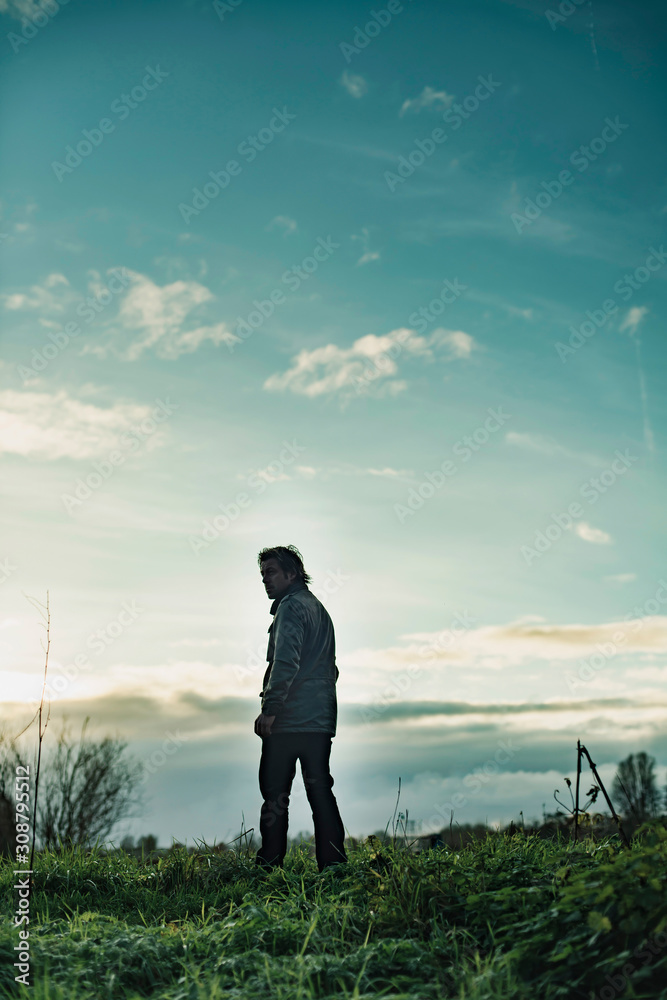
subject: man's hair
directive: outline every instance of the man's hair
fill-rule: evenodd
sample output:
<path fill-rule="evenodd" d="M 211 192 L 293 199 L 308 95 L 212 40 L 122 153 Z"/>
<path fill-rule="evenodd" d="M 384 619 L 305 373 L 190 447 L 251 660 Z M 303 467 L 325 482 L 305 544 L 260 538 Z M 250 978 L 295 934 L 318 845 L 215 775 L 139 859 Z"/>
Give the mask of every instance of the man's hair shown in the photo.
<path fill-rule="evenodd" d="M 305 571 L 301 554 L 297 548 L 293 545 L 286 546 L 276 546 L 262 549 L 258 556 L 258 564 L 261 570 L 261 563 L 269 559 L 275 558 L 279 564 L 283 572 L 287 574 L 294 572 L 299 579 L 306 584 L 310 583 L 312 578 Z"/>

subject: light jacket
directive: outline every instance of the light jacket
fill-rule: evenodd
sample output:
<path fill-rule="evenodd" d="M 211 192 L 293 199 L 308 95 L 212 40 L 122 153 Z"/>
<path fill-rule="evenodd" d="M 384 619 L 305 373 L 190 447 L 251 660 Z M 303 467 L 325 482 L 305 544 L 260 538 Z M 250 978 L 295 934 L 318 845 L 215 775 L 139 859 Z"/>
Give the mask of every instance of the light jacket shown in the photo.
<path fill-rule="evenodd" d="M 270 609 L 274 619 L 268 630 L 267 667 L 260 696 L 262 714 L 276 716 L 270 732 L 323 732 L 335 736 L 337 717 L 336 683 L 339 673 L 335 660 L 335 639 L 333 623 L 327 611 L 303 581 L 295 580 L 281 597 L 274 600 Z"/>

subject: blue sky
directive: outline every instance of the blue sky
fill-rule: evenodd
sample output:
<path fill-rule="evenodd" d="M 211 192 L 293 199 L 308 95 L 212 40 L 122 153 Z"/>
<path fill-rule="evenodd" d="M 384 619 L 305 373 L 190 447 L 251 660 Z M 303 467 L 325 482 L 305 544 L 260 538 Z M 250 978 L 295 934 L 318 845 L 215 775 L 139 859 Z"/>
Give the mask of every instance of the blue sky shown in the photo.
<path fill-rule="evenodd" d="M 402 807 L 428 830 L 453 802 L 459 822 L 537 816 L 576 761 L 576 739 L 584 739 L 606 778 L 625 754 L 647 749 L 665 775 L 667 568 L 664 563 L 665 291 L 664 57 L 658 4 L 585 3 L 572 9 L 532 2 L 340 4 L 70 2 L 45 17 L 33 0 L 3 0 L 3 84 L 7 92 L 2 129 L 0 427 L 3 517 L 0 647 L 5 732 L 29 720 L 43 668 L 38 619 L 25 594 L 52 604 L 52 720 L 123 735 L 146 766 L 146 813 L 123 829 L 186 838 L 228 839 L 257 820 L 259 742 L 254 732 L 270 617 L 256 559 L 264 545 L 295 543 L 336 626 L 340 716 L 331 762 L 343 821 L 352 835 L 384 827 L 402 779 Z M 299 778 L 290 829 L 313 828 Z"/>

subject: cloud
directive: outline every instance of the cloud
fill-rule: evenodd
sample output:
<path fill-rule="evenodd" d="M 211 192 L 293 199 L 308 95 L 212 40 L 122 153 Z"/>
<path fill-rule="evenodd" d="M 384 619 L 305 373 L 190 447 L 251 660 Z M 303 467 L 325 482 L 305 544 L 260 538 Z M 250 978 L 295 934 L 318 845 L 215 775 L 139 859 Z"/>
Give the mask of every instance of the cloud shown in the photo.
<path fill-rule="evenodd" d="M 446 94 L 446 91 L 437 91 L 433 88 L 426 85 L 419 96 L 413 99 L 406 99 L 403 103 L 399 111 L 400 118 L 408 112 L 412 112 L 417 113 L 423 109 L 429 109 L 437 106 L 448 108 L 454 99 L 453 95 Z"/>
<path fill-rule="evenodd" d="M 68 458 L 80 460 L 104 456 L 118 448 L 123 434 L 150 416 L 153 406 L 119 402 L 108 408 L 101 407 L 72 398 L 63 390 L 53 393 L 6 390 L 0 393 L 0 452 L 53 460 Z M 159 443 L 159 434 L 154 434 L 155 443 Z"/>
<path fill-rule="evenodd" d="M 69 299 L 50 291 L 61 285 L 69 287 L 69 283 L 65 276 L 57 272 L 55 272 L 47 276 L 42 287 L 36 284 L 31 286 L 27 293 L 21 292 L 5 293 L 0 296 L 4 305 L 5 309 L 12 311 L 37 310 L 55 312 L 62 312 L 69 303 Z"/>
<path fill-rule="evenodd" d="M 274 227 L 279 227 L 283 229 L 283 235 L 286 237 L 297 230 L 297 225 L 296 221 L 287 216 L 278 215 L 273 218 L 266 228 L 266 231 L 271 231 Z"/>
<path fill-rule="evenodd" d="M 413 470 L 400 469 L 400 470 L 389 467 L 386 467 L 382 469 L 369 468 L 364 470 L 367 474 L 384 477 L 397 478 L 413 475 Z"/>
<path fill-rule="evenodd" d="M 363 227 L 360 235 L 354 233 L 351 237 L 352 240 L 357 240 L 361 241 L 364 252 L 360 258 L 356 261 L 356 266 L 362 266 L 366 264 L 380 259 L 380 252 L 369 250 L 369 231 L 367 227 Z"/>
<path fill-rule="evenodd" d="M 368 89 L 367 81 L 360 75 L 353 74 L 345 70 L 342 75 L 339 82 L 354 99 L 359 99 L 367 93 Z"/>
<path fill-rule="evenodd" d="M 597 645 L 610 644 L 622 656 L 640 652 L 660 653 L 667 639 L 667 616 L 653 616 L 596 624 L 552 624 L 523 619 L 506 624 L 474 627 L 475 619 L 464 631 L 458 624 L 456 629 L 401 634 L 398 638 L 407 644 L 380 648 L 362 648 L 340 655 L 342 677 L 351 683 L 361 676 L 366 684 L 376 682 L 383 689 L 393 672 L 400 673 L 410 664 L 421 667 L 420 690 L 430 682 L 434 689 L 442 691 L 443 669 L 455 669 L 461 691 L 464 673 L 477 669 L 484 671 L 531 666 L 540 661 L 551 664 L 584 658 L 597 652 Z M 621 646 L 618 641 L 620 631 L 625 637 Z"/>
<path fill-rule="evenodd" d="M 640 396 L 642 407 L 644 438 L 648 452 L 654 452 L 655 448 L 654 437 L 648 409 L 648 398 L 645 375 L 641 357 L 641 344 L 639 336 L 635 336 L 642 320 L 648 312 L 648 307 L 633 307 L 629 309 L 619 329 L 620 333 L 629 328 L 635 344 L 636 355 L 640 389 Z"/>
<path fill-rule="evenodd" d="M 81 354 L 92 354 L 104 359 L 109 353 L 128 361 L 137 360 L 145 351 L 152 350 L 160 357 L 172 360 L 185 353 L 191 353 L 208 340 L 216 346 L 222 343 L 235 343 L 237 338 L 224 322 L 209 324 L 196 321 L 193 314 L 201 307 L 214 303 L 215 297 L 209 289 L 193 280 L 177 280 L 163 286 L 157 285 L 147 277 L 128 269 L 122 269 L 131 281 L 126 291 L 117 293 L 119 306 L 115 320 L 106 318 L 111 307 L 108 303 L 99 314 L 96 322 L 106 328 L 107 342 L 85 342 L 81 349 Z M 42 285 L 32 285 L 29 290 L 3 294 L 0 298 L 6 309 L 12 311 L 37 310 L 41 313 L 55 313 L 60 320 L 64 310 L 73 308 L 76 303 L 83 304 L 83 299 L 73 291 L 67 278 L 61 273 L 55 272 L 48 275 Z M 103 295 L 109 295 L 109 290 L 98 271 L 88 270 L 88 294 L 103 303 Z M 157 258 L 160 264 L 184 264 L 183 258 Z M 38 320 L 44 327 L 55 327 L 54 323 L 43 315 Z"/>
<path fill-rule="evenodd" d="M 367 251 L 362 256 L 357 262 L 357 266 L 361 266 L 376 260 L 380 259 L 380 253 L 376 251 L 375 252 Z"/>
<path fill-rule="evenodd" d="M 625 698 L 599 698 L 581 701 L 517 702 L 501 702 L 485 703 L 442 701 L 419 701 L 405 700 L 383 705 L 377 716 L 377 722 L 388 722 L 392 720 L 416 719 L 443 716 L 502 716 L 510 718 L 517 715 L 552 715 L 578 713 L 588 714 L 601 711 L 631 709 L 646 709 L 647 701 Z M 344 703 L 345 720 L 351 725 L 365 724 L 369 705 L 361 703 Z M 667 700 L 656 706 L 655 701 L 650 701 L 651 707 L 667 708 Z"/>
<path fill-rule="evenodd" d="M 211 303 L 215 297 L 209 289 L 195 281 L 178 280 L 160 287 L 144 275 L 127 270 L 132 282 L 120 304 L 117 319 L 122 333 L 116 332 L 105 345 L 87 345 L 86 352 L 104 356 L 111 351 L 124 360 L 133 361 L 139 359 L 143 353 L 152 349 L 160 357 L 173 360 L 185 353 L 191 353 L 208 340 L 215 345 L 234 343 L 237 339 L 224 322 L 207 325 L 197 325 L 188 330 L 182 328 L 194 322 L 190 315 L 203 305 Z"/>
<path fill-rule="evenodd" d="M 626 583 L 635 581 L 638 574 L 630 572 L 631 573 L 624 573 L 606 576 L 605 579 L 613 582 L 622 583 Z"/>
<path fill-rule="evenodd" d="M 438 328 L 432 332 L 432 343 L 448 347 L 452 358 L 469 358 L 473 350 L 479 347 L 472 336 L 462 331 L 458 331 L 448 330 L 444 328 Z"/>
<path fill-rule="evenodd" d="M 526 450 L 552 457 L 560 457 L 578 460 L 599 465 L 604 464 L 597 456 L 572 450 L 558 443 L 552 438 L 529 432 L 516 432 L 512 431 L 506 433 L 505 438 L 506 443 Z"/>
<path fill-rule="evenodd" d="M 612 544 L 612 539 L 610 535 L 602 530 L 592 527 L 586 522 L 577 522 L 574 526 L 574 530 L 578 537 L 587 542 L 595 544 Z"/>
<path fill-rule="evenodd" d="M 19 20 L 26 17 L 32 18 L 37 14 L 43 15 L 42 5 L 36 0 L 0 0 L 0 14 L 6 14 Z"/>
<path fill-rule="evenodd" d="M 405 381 L 395 378 L 398 368 L 395 357 L 413 357 L 429 360 L 434 360 L 434 349 L 445 347 L 449 357 L 467 357 L 471 349 L 467 335 L 460 331 L 435 330 L 428 339 L 417 335 L 413 330 L 402 328 L 383 336 L 368 334 L 358 339 L 347 349 L 330 344 L 310 350 L 304 347 L 293 359 L 291 367 L 286 372 L 271 375 L 262 386 L 269 391 L 289 391 L 312 398 L 333 393 L 352 394 L 357 386 L 357 379 L 370 379 L 370 386 L 377 385 L 376 394 L 403 392 L 407 385 Z"/>
<path fill-rule="evenodd" d="M 619 333 L 629 329 L 632 336 L 635 334 L 642 320 L 649 310 L 646 306 L 636 306 L 630 308 L 619 328 Z"/>

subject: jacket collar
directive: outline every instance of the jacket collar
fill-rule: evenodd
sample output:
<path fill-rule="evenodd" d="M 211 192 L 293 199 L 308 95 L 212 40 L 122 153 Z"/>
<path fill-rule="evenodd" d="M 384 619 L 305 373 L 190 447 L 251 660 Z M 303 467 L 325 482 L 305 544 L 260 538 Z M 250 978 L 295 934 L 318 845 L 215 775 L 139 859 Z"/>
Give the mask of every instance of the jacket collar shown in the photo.
<path fill-rule="evenodd" d="M 274 599 L 270 608 L 270 614 L 275 615 L 280 601 L 286 596 L 294 592 L 305 589 L 308 589 L 304 581 L 296 579 L 279 598 Z"/>

